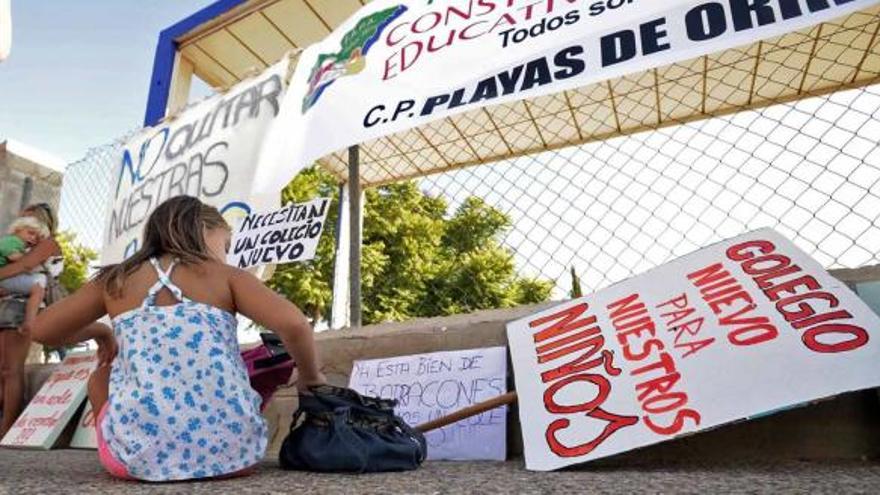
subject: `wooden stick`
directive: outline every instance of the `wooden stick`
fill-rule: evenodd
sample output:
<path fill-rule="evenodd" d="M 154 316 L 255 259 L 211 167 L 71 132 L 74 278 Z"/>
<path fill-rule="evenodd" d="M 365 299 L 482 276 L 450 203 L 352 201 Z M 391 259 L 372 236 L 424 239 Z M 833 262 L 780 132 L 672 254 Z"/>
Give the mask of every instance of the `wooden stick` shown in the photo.
<path fill-rule="evenodd" d="M 464 419 L 472 417 L 504 405 L 511 405 L 517 402 L 517 392 L 510 392 L 508 393 L 480 403 L 475 404 L 447 415 L 416 426 L 416 430 L 424 433 L 444 427 Z"/>

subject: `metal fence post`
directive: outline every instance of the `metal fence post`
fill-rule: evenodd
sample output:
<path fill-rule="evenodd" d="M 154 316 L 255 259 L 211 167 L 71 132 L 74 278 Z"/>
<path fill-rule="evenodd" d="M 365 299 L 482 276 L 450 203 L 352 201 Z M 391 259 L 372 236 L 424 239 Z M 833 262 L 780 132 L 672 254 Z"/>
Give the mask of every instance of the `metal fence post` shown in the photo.
<path fill-rule="evenodd" d="M 350 249 L 349 253 L 350 285 L 350 322 L 352 328 L 360 327 L 362 323 L 361 294 L 361 266 L 362 200 L 360 182 L 359 157 L 359 145 L 349 147 L 349 174 L 348 186 L 349 190 L 349 207 Z"/>
<path fill-rule="evenodd" d="M 334 274 L 333 279 L 332 300 L 330 329 L 339 329 L 351 327 L 350 314 L 350 282 L 349 277 L 350 273 L 349 264 L 351 246 L 350 241 L 350 204 L 348 188 L 346 184 L 340 184 L 339 191 L 338 217 L 336 226 Z"/>

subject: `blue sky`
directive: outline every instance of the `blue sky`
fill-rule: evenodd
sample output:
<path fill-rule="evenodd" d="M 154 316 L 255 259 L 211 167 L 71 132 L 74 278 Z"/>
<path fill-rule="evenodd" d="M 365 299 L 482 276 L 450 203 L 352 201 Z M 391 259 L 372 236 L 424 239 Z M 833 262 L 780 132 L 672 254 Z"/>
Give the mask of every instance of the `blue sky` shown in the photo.
<path fill-rule="evenodd" d="M 11 138 L 55 154 L 69 162 L 80 158 L 88 148 L 101 145 L 142 125 L 155 47 L 161 30 L 212 2 L 212 0 L 94 0 L 84 1 L 12 0 L 13 40 L 11 56 L 0 65 L 0 141 Z"/>

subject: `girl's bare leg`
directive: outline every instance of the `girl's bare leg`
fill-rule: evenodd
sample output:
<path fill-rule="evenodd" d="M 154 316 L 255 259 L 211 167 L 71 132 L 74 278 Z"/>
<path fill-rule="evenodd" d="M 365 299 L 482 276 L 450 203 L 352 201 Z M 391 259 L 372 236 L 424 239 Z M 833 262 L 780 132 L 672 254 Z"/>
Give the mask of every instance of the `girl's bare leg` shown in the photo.
<path fill-rule="evenodd" d="M 89 400 L 92 406 L 94 416 L 97 418 L 102 408 L 108 399 L 109 391 L 109 381 L 111 366 L 103 366 L 96 369 L 90 376 L 87 386 L 87 392 Z"/>

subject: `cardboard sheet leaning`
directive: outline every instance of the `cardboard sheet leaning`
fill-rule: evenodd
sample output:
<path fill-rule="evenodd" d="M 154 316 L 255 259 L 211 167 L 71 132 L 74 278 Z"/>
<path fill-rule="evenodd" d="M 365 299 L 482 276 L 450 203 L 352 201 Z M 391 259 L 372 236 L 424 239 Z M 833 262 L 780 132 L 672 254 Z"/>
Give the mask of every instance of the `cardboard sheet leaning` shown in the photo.
<path fill-rule="evenodd" d="M 817 262 L 775 231 L 764 229 L 715 244 L 619 284 L 509 324 L 507 329 L 516 381 L 527 469 L 551 470 L 600 458 L 849 391 L 880 386 L 880 318 L 841 282 L 830 276 Z"/>
<path fill-rule="evenodd" d="M 47 450 L 51 449 L 80 406 L 86 398 L 87 379 L 97 366 L 98 360 L 96 353 L 92 352 L 70 354 L 52 373 L 0 443 L 4 447 L 30 448 Z"/>

